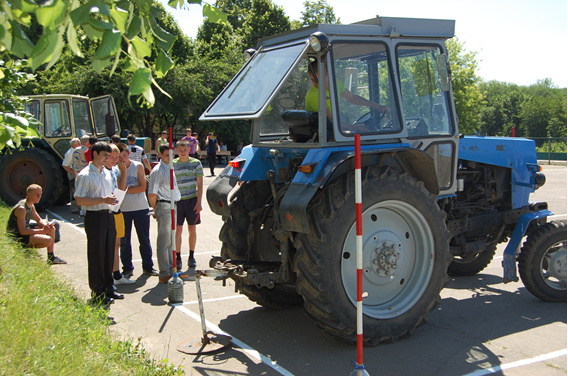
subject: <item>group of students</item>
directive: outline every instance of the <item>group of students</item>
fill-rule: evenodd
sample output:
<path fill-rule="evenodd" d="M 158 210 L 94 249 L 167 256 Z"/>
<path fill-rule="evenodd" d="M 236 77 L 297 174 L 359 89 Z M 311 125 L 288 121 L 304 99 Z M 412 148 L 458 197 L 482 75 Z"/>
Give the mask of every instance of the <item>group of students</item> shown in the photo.
<path fill-rule="evenodd" d="M 176 261 L 178 269 L 182 268 L 181 254 L 182 238 L 184 222 L 188 224 L 190 254 L 188 260 L 188 267 L 196 267 L 194 252 L 197 238 L 196 225 L 200 223 L 201 202 L 203 187 L 203 173 L 200 160 L 189 156 L 189 143 L 181 139 L 176 146 L 177 158 L 173 161 L 174 171 L 174 190 L 170 191 L 170 182 L 168 144 L 161 145 L 158 150 L 161 160 L 150 172 L 148 183 L 148 198 L 146 194 L 145 155 L 134 144 L 136 139 L 133 135 L 127 139 L 129 146 L 112 137 L 111 143 L 87 139 L 79 147 L 76 139 L 71 141 L 72 147 L 68 153 L 72 156 L 71 163 L 64 160 L 64 166 L 70 167 L 68 173 L 73 185 L 75 205 L 80 206 L 84 216 L 84 226 L 87 239 L 88 280 L 92 295 L 90 302 L 96 305 L 105 305 L 125 296 L 115 291 L 117 285 L 136 283 L 132 278 L 134 269 L 132 262 L 131 231 L 133 222 L 139 239 L 143 274 L 153 276 L 159 276 L 159 283 L 167 283 L 173 274 L 173 258 L 171 240 L 171 223 L 170 194 L 176 203 L 177 223 L 175 239 Z M 18 203 L 12 210 L 14 220 L 7 222 L 11 232 L 24 246 L 37 248 L 48 247 L 48 260 L 55 264 L 66 262 L 53 255 L 54 232 L 51 225 L 40 218 L 34 207 L 41 197 L 41 186 L 31 184 L 26 198 Z M 158 221 L 157 257 L 159 272 L 154 269 L 150 239 L 150 211 L 148 201 L 153 209 L 153 217 Z M 115 194 L 117 189 L 127 191 L 120 204 Z M 38 229 L 30 230 L 28 224 L 31 217 L 38 222 Z M 89 160 L 84 168 L 78 169 L 83 157 Z M 119 266 L 119 250 L 123 268 L 121 274 Z M 143 162 L 133 161 L 139 156 Z"/>
<path fill-rule="evenodd" d="M 215 138 L 213 133 L 209 132 L 205 141 L 207 155 L 208 165 L 212 176 L 215 176 L 214 170 L 216 166 L 217 152 L 223 150 L 227 150 L 226 146 Z M 200 153 L 201 149 L 197 138 L 198 134 L 196 132 L 192 132 L 192 128 L 186 128 L 186 135 L 180 140 L 186 140 L 189 144 L 190 156 L 200 159 Z M 162 130 L 161 137 L 157 139 L 155 146 L 156 152 L 163 145 L 169 145 L 168 137 L 168 133 Z"/>

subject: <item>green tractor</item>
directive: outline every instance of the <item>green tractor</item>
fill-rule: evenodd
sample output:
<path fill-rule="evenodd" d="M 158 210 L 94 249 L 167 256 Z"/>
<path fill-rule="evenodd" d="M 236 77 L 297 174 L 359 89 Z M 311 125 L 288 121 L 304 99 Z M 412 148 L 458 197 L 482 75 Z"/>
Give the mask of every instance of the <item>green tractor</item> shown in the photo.
<path fill-rule="evenodd" d="M 94 135 L 104 140 L 115 134 L 120 133 L 120 126 L 113 98 L 109 95 L 93 98 L 83 96 L 67 94 L 46 94 L 42 95 L 30 95 L 26 110 L 42 123 L 39 131 L 40 137 L 23 138 L 21 148 L 17 149 L 6 149 L 1 153 L 0 164 L 0 198 L 9 205 L 13 205 L 26 196 L 26 188 L 33 183 L 39 184 L 43 189 L 42 200 L 35 206 L 40 210 L 44 210 L 53 205 L 61 205 L 69 202 L 69 184 L 66 173 L 61 164 L 65 153 L 70 147 L 70 140 L 75 137 L 79 138 L 84 135 Z M 143 148 L 149 152 L 151 148 L 151 141 L 148 137 Z"/>

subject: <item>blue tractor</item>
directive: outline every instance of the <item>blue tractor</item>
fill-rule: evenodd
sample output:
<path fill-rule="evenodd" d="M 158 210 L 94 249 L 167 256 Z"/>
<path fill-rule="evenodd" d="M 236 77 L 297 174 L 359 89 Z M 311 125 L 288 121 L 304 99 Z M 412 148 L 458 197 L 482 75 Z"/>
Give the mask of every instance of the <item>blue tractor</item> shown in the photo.
<path fill-rule="evenodd" d="M 360 134 L 362 147 L 364 338 L 369 346 L 403 337 L 428 320 L 429 314 L 440 302 L 440 292 L 451 275 L 474 275 L 489 265 L 498 244 L 509 240 L 503 260 L 505 281 L 517 281 L 517 269 L 527 289 L 544 301 L 566 301 L 566 221 L 546 222 L 551 213 L 545 203 L 528 203 L 529 195 L 546 181 L 537 164 L 534 141 L 523 139 L 459 135 L 445 41 L 454 36 L 454 21 L 379 17 L 351 25 L 318 24 L 260 40 L 257 50 L 248 50 L 249 61 L 201 116 L 201 120 L 251 119 L 251 144 L 219 175 L 207 190 L 207 201 L 213 212 L 223 217 L 221 256 L 212 260 L 211 265 L 227 272 L 238 290 L 261 305 L 275 308 L 301 304 L 326 332 L 349 343 L 356 341 L 356 246 L 354 168 L 354 134 Z M 527 240 L 518 252 L 523 237 Z"/>

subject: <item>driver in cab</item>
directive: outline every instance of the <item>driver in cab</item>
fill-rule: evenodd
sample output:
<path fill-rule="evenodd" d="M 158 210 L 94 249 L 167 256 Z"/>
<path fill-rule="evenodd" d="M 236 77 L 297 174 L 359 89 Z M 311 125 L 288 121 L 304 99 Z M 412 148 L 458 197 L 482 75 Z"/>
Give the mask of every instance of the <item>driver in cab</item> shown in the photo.
<path fill-rule="evenodd" d="M 313 85 L 308 91 L 305 97 L 305 110 L 312 112 L 318 112 L 319 108 L 318 91 L 317 59 L 309 62 L 308 67 L 308 73 Z M 347 90 L 341 81 L 337 79 L 336 83 L 338 92 L 341 97 L 351 103 L 358 106 L 365 106 L 373 108 L 384 114 L 389 111 L 387 106 L 377 104 L 362 97 L 354 94 Z M 349 132 L 369 132 L 370 130 L 364 124 L 342 124 L 343 129 Z M 327 118 L 332 120 L 330 95 L 329 88 L 329 80 L 326 74 L 326 110 Z"/>

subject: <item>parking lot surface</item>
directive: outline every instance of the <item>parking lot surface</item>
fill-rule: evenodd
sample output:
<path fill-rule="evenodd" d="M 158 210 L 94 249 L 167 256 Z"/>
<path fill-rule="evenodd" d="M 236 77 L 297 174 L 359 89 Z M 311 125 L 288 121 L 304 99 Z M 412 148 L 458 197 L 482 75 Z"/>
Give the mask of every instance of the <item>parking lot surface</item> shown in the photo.
<path fill-rule="evenodd" d="M 211 278 L 200 279 L 208 330 L 220 334 L 229 334 L 233 339 L 231 346 L 210 355 L 189 355 L 175 350 L 179 343 L 202 337 L 195 282 L 192 276 L 184 283 L 184 304 L 168 306 L 167 284 L 158 284 L 158 278 L 142 275 L 138 243 L 134 234 L 132 240 L 136 284 L 117 287 L 126 297 L 110 306 L 109 316 L 115 321 L 110 330 L 119 337 L 139 340 L 155 359 L 164 360 L 183 367 L 188 375 L 347 375 L 355 369 L 351 361 L 356 359 L 356 347 L 336 340 L 321 331 L 301 307 L 277 311 L 263 308 L 235 292 L 233 282 L 228 279 L 226 287 Z M 567 376 L 567 309 L 565 303 L 543 303 L 529 293 L 520 282 L 504 284 L 502 278 L 502 244 L 491 264 L 477 276 L 453 278 L 442 292 L 442 304 L 431 313 L 429 322 L 418 328 L 412 336 L 394 343 L 364 348 L 364 364 L 369 375 L 550 375 Z M 86 240 L 81 217 L 71 214 L 68 206 L 52 207 L 47 214 L 62 220 L 62 241 L 56 245 L 56 253 L 69 264 L 53 266 L 59 277 L 73 286 L 80 297 L 87 299 L 90 293 L 87 278 Z M 566 166 L 544 166 L 547 183 L 530 198 L 535 201 L 547 201 L 555 219 L 566 218 Z M 204 200 L 202 224 L 198 226 L 197 259 L 198 269 L 207 269 L 210 256 L 219 254 L 221 244 L 217 236 L 222 224 L 221 218 L 211 213 Z M 157 222 L 151 220 L 152 246 L 156 244 Z M 187 266 L 187 231 L 184 235 L 183 262 Z M 203 179 L 206 188 L 215 178 L 207 176 Z"/>

